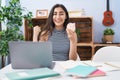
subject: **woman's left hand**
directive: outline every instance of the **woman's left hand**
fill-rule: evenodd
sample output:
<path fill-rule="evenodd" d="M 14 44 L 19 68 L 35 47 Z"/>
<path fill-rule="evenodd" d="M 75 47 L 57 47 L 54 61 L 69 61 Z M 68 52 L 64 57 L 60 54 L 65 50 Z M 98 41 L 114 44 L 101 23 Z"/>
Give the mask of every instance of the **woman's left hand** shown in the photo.
<path fill-rule="evenodd" d="M 66 32 L 67 30 L 68 38 L 71 40 L 69 41 L 76 42 L 76 38 L 77 38 L 75 30 L 75 23 L 69 23 L 67 26 Z"/>
<path fill-rule="evenodd" d="M 75 23 L 70 23 L 67 25 L 67 29 L 66 29 L 68 37 L 70 41 L 70 45 L 69 58 L 71 60 L 76 60 L 77 58 L 77 45 L 76 47 L 77 41 L 77 36 L 75 30 Z"/>

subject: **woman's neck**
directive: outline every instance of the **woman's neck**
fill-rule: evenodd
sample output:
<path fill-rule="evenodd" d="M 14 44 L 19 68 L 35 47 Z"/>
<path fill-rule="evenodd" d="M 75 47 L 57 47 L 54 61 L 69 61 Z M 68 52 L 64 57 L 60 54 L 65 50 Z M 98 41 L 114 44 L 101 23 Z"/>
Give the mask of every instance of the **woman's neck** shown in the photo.
<path fill-rule="evenodd" d="M 56 26 L 56 28 L 55 26 L 56 30 L 63 30 L 65 28 L 62 26 Z"/>

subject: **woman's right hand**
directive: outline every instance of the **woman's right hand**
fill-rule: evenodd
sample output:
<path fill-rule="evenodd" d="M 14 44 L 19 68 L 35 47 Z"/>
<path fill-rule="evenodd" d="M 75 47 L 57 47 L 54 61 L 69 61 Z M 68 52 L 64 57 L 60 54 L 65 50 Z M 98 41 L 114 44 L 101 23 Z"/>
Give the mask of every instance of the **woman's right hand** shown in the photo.
<path fill-rule="evenodd" d="M 33 29 L 33 41 L 38 41 L 38 37 L 39 33 L 41 30 L 42 29 L 38 26 L 35 26 Z"/>
<path fill-rule="evenodd" d="M 36 34 L 38 34 L 41 30 L 42 29 L 38 26 L 36 26 L 33 28 L 33 32 Z"/>

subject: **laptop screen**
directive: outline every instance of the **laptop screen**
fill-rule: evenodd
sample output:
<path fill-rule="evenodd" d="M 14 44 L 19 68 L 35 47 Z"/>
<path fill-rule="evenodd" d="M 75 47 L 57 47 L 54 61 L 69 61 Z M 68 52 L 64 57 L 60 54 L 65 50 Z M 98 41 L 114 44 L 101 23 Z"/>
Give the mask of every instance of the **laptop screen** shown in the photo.
<path fill-rule="evenodd" d="M 9 48 L 10 56 L 12 67 L 12 68 L 17 69 L 24 69 L 35 68 L 46 67 L 50 67 L 52 63 L 53 58 L 52 57 L 52 43 L 50 42 L 40 42 L 24 41 L 13 41 L 9 42 Z"/>

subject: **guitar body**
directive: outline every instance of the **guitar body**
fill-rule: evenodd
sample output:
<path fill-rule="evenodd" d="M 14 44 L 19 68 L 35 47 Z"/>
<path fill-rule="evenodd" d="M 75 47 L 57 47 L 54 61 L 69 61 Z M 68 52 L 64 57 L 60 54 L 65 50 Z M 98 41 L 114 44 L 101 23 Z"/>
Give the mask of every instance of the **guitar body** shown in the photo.
<path fill-rule="evenodd" d="M 104 24 L 102 25 L 109 26 L 110 26 L 114 24 L 114 20 L 112 16 L 112 12 L 110 11 L 105 11 L 104 14 L 104 18 L 102 23 Z"/>
<path fill-rule="evenodd" d="M 109 6 L 109 0 L 105 0 L 107 1 L 106 4 L 107 2 L 107 7 L 106 5 L 107 9 L 104 13 L 104 17 L 102 23 L 102 24 L 106 26 L 110 26 L 114 24 L 114 20 L 112 16 L 112 11 L 110 11 Z"/>

